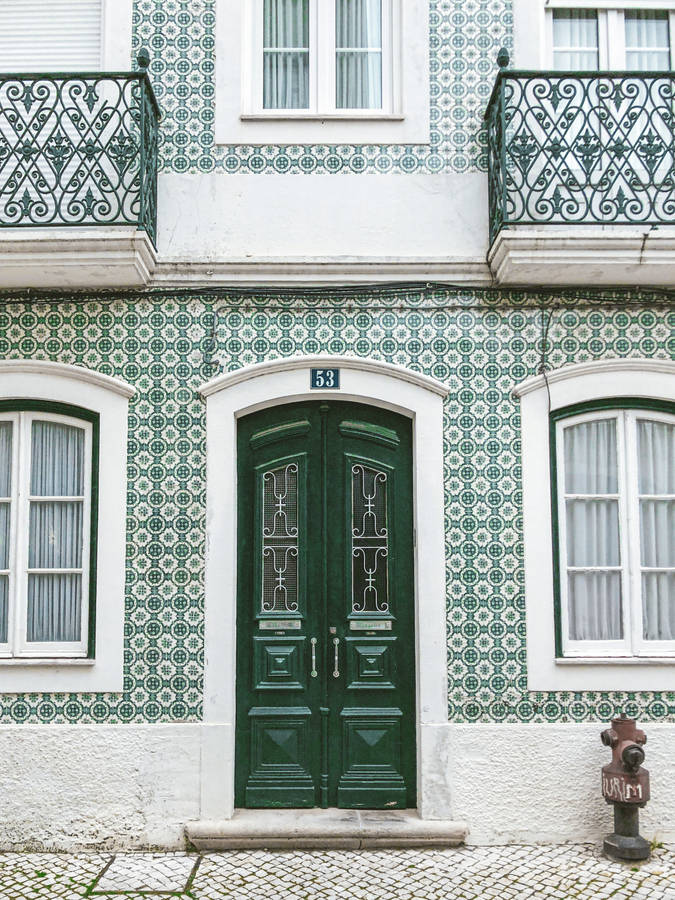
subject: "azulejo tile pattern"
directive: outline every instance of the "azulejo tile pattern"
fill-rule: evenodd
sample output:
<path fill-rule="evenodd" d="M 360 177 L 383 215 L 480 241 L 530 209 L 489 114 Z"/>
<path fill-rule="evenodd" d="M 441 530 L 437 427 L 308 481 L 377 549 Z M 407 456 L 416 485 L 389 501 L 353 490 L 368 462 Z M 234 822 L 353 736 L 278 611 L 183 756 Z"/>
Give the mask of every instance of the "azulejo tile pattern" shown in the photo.
<path fill-rule="evenodd" d="M 80 365 L 125 379 L 138 388 L 130 404 L 129 434 L 124 691 L 118 695 L 5 695 L 0 698 L 0 722 L 111 722 L 197 721 L 201 717 L 205 523 L 205 408 L 196 388 L 215 373 L 272 358 L 321 352 L 371 357 L 397 363 L 442 379 L 452 388 L 445 409 L 445 468 L 449 711 L 452 721 L 562 721 L 607 720 L 621 709 L 646 721 L 675 715 L 675 694 L 527 693 L 520 472 L 520 408 L 511 395 L 513 386 L 539 369 L 543 323 L 550 313 L 546 361 L 550 368 L 597 357 L 675 357 L 675 310 L 657 294 L 613 292 L 593 295 L 572 292 L 556 297 L 535 294 L 402 288 L 394 290 L 316 292 L 312 295 L 165 293 L 37 301 L 0 301 L 0 358 L 44 358 Z"/>
<path fill-rule="evenodd" d="M 150 73 L 163 114 L 161 125 L 161 169 L 181 173 L 225 172 L 322 174 L 374 172 L 398 172 L 402 173 L 485 170 L 487 164 L 483 117 L 496 72 L 496 55 L 501 46 L 510 47 L 512 23 L 511 0 L 430 0 L 430 84 L 431 124 L 428 144 L 416 146 L 384 145 L 320 145 L 214 146 L 215 91 L 215 30 L 216 0 L 134 0 L 134 53 L 143 45 L 151 53 Z"/>

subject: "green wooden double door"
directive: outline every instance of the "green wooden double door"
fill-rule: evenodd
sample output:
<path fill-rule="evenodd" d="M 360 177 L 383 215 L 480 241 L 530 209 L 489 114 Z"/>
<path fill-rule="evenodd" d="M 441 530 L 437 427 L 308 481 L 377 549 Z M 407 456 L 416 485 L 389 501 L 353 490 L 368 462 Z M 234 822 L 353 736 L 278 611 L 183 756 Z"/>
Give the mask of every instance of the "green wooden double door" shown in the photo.
<path fill-rule="evenodd" d="M 250 807 L 406 808 L 415 806 L 415 667 L 411 422 L 406 418 L 378 408 L 351 403 L 315 401 L 275 407 L 241 418 L 238 428 L 238 556 L 236 805 Z"/>

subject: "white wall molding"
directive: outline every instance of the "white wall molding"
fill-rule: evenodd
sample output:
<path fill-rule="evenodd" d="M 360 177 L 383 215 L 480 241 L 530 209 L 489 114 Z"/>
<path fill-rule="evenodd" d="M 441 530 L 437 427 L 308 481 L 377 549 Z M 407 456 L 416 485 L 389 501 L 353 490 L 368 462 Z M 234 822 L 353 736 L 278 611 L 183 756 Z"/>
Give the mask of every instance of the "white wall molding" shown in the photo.
<path fill-rule="evenodd" d="M 357 258 L 346 256 L 341 258 L 330 257 L 316 258 L 291 258 L 225 259 L 208 262 L 159 258 L 152 281 L 153 285 L 183 285 L 211 287 L 215 286 L 286 285 L 310 286 L 359 285 L 395 282 L 423 282 L 427 281 L 446 282 L 474 287 L 490 287 L 494 281 L 485 259 L 480 257 L 459 259 L 428 257 L 390 258 Z"/>
<path fill-rule="evenodd" d="M 88 664 L 72 665 L 70 660 L 46 659 L 25 661 L 14 657 L 8 666 L 0 659 L 0 692 L 120 692 L 123 686 L 123 651 L 126 515 L 126 485 L 128 402 L 135 389 L 121 380 L 77 366 L 39 360 L 0 360 L 0 399 L 24 399 L 71 404 L 99 414 L 98 546 L 97 550 L 95 659 Z"/>
<path fill-rule="evenodd" d="M 51 377 L 66 378 L 93 385 L 114 392 L 125 398 L 131 398 L 136 392 L 136 388 L 120 379 L 79 366 L 52 361 L 33 359 L 5 359 L 0 361 L 0 377 L 15 374 L 40 375 Z"/>
<path fill-rule="evenodd" d="M 529 393 L 546 387 L 546 381 L 549 386 L 589 376 L 607 376 L 616 373 L 654 373 L 658 375 L 675 375 L 675 361 L 669 359 L 649 358 L 617 358 L 589 361 L 565 366 L 547 373 L 545 377 L 541 375 L 534 376 L 519 384 L 513 391 L 513 396 L 522 397 Z M 652 396 L 651 392 L 643 396 Z M 650 383 L 649 390 L 654 387 Z M 640 383 L 645 384 L 641 379 Z"/>
<path fill-rule="evenodd" d="M 314 367 L 333 367 L 385 375 L 415 385 L 444 397 L 449 393 L 449 388 L 443 383 L 436 379 L 426 375 L 385 361 L 357 357 L 319 354 L 269 360 L 219 375 L 199 387 L 199 391 L 205 397 L 254 378 Z"/>
<path fill-rule="evenodd" d="M 675 363 L 669 360 L 629 358 L 586 362 L 561 368 L 547 374 L 548 388 L 543 376 L 528 379 L 514 388 L 514 395 L 521 398 L 524 539 L 528 689 L 540 691 L 675 691 L 675 660 L 644 659 L 639 662 L 615 660 L 610 664 L 597 660 L 572 659 L 556 662 L 552 547 L 553 543 L 549 429 L 549 412 L 575 404 L 599 399 L 620 398 L 651 398 L 675 402 Z"/>
<path fill-rule="evenodd" d="M 303 400 L 336 399 L 382 406 L 412 418 L 416 541 L 415 557 L 417 736 L 419 811 L 424 818 L 449 818 L 450 805 L 447 772 L 434 738 L 438 725 L 447 724 L 446 604 L 443 494 L 437 487 L 443 482 L 443 397 L 448 391 L 441 383 L 419 373 L 378 361 L 325 355 L 270 361 L 213 378 L 199 390 L 207 397 L 207 531 L 204 694 L 204 722 L 217 726 L 202 747 L 202 819 L 221 819 L 231 816 L 234 808 L 234 747 L 236 648 L 236 586 L 237 542 L 236 527 L 237 487 L 236 482 L 237 418 L 264 407 Z M 314 365 L 341 368 L 341 390 L 309 391 L 310 368 Z"/>

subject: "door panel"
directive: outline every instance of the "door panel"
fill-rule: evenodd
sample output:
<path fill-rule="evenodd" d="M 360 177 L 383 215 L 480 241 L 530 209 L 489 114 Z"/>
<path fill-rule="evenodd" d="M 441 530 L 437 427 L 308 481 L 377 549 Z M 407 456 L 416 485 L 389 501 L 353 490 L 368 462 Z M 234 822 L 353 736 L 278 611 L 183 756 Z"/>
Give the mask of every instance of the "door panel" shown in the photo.
<path fill-rule="evenodd" d="M 380 409 L 339 402 L 309 402 L 273 408 L 241 419 L 238 434 L 238 524 L 239 546 L 237 650 L 237 719 L 235 803 L 248 806 L 334 806 L 374 808 L 415 806 L 414 623 L 411 426 L 409 419 Z"/>
<path fill-rule="evenodd" d="M 250 774 L 247 780 L 245 798 L 247 807 L 314 807 L 315 781 L 312 775 L 312 737 L 310 733 L 311 709 L 304 707 L 285 708 L 279 707 L 252 707 L 248 713 L 251 723 L 251 749 Z"/>

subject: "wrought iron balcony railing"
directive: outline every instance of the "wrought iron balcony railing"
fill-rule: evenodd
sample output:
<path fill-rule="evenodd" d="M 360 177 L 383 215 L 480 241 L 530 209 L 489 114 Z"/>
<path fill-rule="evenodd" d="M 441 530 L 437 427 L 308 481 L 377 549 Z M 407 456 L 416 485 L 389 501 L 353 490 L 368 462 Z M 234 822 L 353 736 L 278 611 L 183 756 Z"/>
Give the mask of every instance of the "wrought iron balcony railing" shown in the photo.
<path fill-rule="evenodd" d="M 498 76 L 486 112 L 488 135 L 490 239 L 494 240 L 501 227 L 514 224 L 675 224 L 675 73 L 557 73 L 502 70 Z"/>
<path fill-rule="evenodd" d="M 0 74 L 0 227 L 110 225 L 131 224 L 146 231 L 154 245 L 156 238 L 157 158 L 159 109 L 146 71 L 128 73 L 60 74 Z"/>

